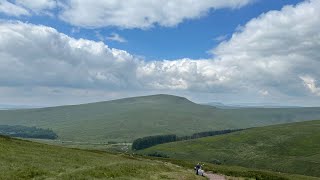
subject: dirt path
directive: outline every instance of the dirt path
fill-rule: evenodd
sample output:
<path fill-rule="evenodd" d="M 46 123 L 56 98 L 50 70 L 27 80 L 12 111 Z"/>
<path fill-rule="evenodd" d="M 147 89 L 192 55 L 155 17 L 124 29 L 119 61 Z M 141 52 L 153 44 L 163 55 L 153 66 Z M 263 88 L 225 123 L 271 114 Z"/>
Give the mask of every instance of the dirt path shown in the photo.
<path fill-rule="evenodd" d="M 209 180 L 227 180 L 225 176 L 221 175 L 215 174 L 208 172 L 209 173 L 205 173 L 205 175 L 208 179 L 209 177 Z"/>

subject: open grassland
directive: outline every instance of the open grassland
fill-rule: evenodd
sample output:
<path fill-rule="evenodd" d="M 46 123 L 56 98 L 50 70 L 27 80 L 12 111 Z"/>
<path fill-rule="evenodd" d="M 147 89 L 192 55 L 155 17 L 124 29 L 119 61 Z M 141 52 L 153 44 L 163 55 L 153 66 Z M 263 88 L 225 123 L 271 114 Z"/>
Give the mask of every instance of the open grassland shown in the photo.
<path fill-rule="evenodd" d="M 294 174 L 282 173 L 265 170 L 261 170 L 252 168 L 248 168 L 237 166 L 217 165 L 210 163 L 204 162 L 204 166 L 203 167 L 206 173 L 207 172 L 221 174 L 228 177 L 227 179 L 230 180 L 264 180 L 319 180 L 320 178 L 316 177 L 307 176 Z M 164 158 L 152 157 L 145 157 L 147 158 L 164 161 L 165 162 L 169 162 L 183 167 L 190 168 L 194 167 L 195 164 L 199 162 L 200 161 L 195 161 Z"/>
<path fill-rule="evenodd" d="M 199 176 L 195 176 L 192 170 L 196 161 L 193 162 L 181 160 L 134 156 L 119 154 L 111 154 L 100 151 L 88 151 L 76 149 L 72 149 L 21 140 L 0 136 L 0 179 L 20 180 L 21 179 L 174 179 L 189 180 L 206 179 Z M 279 173 L 251 169 L 233 166 L 221 166 L 210 164 L 205 164 L 205 170 L 215 173 L 224 174 L 233 179 L 237 179 L 241 180 L 248 179 L 284 180 L 288 179 L 297 180 L 315 180 L 319 178 Z"/>
<path fill-rule="evenodd" d="M 320 177 L 320 120 L 271 126 L 258 128 L 254 128 L 242 131 L 224 135 L 170 143 L 155 146 L 139 152 L 143 154 L 161 154 L 168 157 L 173 158 L 189 160 L 200 160 L 225 165 L 236 165 L 253 168 L 263 169 L 278 172 L 283 172 Z"/>
<path fill-rule="evenodd" d="M 105 153 L 98 151 L 87 151 L 53 146 L 9 138 L 0 136 L 0 179 L 8 179 L 12 180 L 17 179 L 97 179 L 191 179 L 204 179 L 194 175 L 193 171 L 187 169 L 170 163 L 159 161 L 134 157 L 118 154 L 119 155 Z"/>
<path fill-rule="evenodd" d="M 41 128 L 50 128 L 59 135 L 58 140 L 89 143 L 95 142 L 106 143 L 109 141 L 124 142 L 131 142 L 136 139 L 141 137 L 164 134 L 175 134 L 179 136 L 190 135 L 194 133 L 213 130 L 236 129 L 299 121 L 306 120 L 320 119 L 320 108 L 285 108 L 267 109 L 263 108 L 233 109 L 220 109 L 210 106 L 196 104 L 184 98 L 180 97 L 165 95 L 156 95 L 152 96 L 139 97 L 96 103 L 80 105 L 55 107 L 47 108 L 24 110 L 8 110 L 0 111 L 0 125 L 16 125 L 35 126 Z"/>

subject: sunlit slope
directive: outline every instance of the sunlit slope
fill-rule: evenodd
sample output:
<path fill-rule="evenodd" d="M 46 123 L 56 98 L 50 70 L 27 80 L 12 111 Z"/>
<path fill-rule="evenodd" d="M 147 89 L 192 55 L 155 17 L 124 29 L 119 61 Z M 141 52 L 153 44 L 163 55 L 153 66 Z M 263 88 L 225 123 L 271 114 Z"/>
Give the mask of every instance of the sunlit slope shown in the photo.
<path fill-rule="evenodd" d="M 320 120 L 315 121 L 311 121 L 264 127 L 251 129 L 220 136 L 210 137 L 186 141 L 164 144 L 149 148 L 140 153 L 151 154 L 155 152 L 174 158 L 193 160 L 198 160 L 229 165 L 236 165 L 253 168 L 257 168 L 283 172 L 293 173 L 320 177 Z"/>
<path fill-rule="evenodd" d="M 171 164 L 139 158 L 135 158 L 122 155 L 114 155 L 101 152 L 93 152 L 52 146 L 31 142 L 7 138 L 0 136 L 0 179 L 8 179 L 12 180 L 17 179 L 97 179 L 178 179 L 180 178 L 193 180 L 199 178 L 194 175 L 193 171 Z"/>
<path fill-rule="evenodd" d="M 112 140 L 122 142 L 127 141 L 131 141 L 137 138 L 151 135 L 166 134 L 189 135 L 198 132 L 212 130 L 218 130 L 234 128 L 242 128 L 305 120 L 320 119 L 320 108 L 269 109 L 220 109 L 210 106 L 196 104 L 184 98 L 167 95 L 154 95 L 149 96 L 123 99 L 119 100 L 81 105 L 25 110 L 0 111 L 0 124 L 7 125 L 17 125 L 34 126 L 42 128 L 50 128 L 58 134 L 60 139 L 85 142 L 90 141 L 99 142 Z"/>

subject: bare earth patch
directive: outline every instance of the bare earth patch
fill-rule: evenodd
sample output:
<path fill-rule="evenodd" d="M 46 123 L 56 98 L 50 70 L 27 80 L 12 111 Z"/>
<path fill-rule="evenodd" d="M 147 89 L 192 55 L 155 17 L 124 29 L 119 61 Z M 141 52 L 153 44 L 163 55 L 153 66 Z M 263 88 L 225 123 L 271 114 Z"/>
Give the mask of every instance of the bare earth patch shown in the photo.
<path fill-rule="evenodd" d="M 208 179 L 209 177 L 209 180 L 227 180 L 225 176 L 221 175 L 215 174 L 208 172 L 209 173 L 205 173 L 205 175 Z"/>

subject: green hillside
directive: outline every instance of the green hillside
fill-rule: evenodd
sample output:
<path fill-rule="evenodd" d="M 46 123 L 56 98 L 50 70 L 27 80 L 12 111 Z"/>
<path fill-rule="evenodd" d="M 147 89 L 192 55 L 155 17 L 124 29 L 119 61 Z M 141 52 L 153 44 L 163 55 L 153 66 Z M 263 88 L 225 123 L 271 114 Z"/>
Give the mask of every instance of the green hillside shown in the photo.
<path fill-rule="evenodd" d="M 2 136 L 0 136 L 0 179 L 20 180 L 21 179 L 112 179 L 156 179 L 176 179 L 187 180 L 206 179 L 195 175 L 192 169 L 195 162 L 184 161 L 172 159 L 144 158 L 130 155 L 116 154 L 111 154 L 100 151 L 91 151 L 65 148 L 57 146 L 53 146 L 22 140 L 14 139 Z M 305 176 L 289 174 L 282 174 L 271 172 L 233 166 L 220 166 L 209 164 L 205 164 L 205 170 L 225 174 L 230 178 L 235 180 L 254 179 L 264 179 L 285 180 L 289 179 L 296 180 L 316 180 L 316 178 Z"/>
<path fill-rule="evenodd" d="M 196 104 L 190 101 L 185 98 L 167 95 L 154 95 L 149 96 L 123 99 L 105 102 L 77 105 L 25 110 L 6 110 L 0 111 L 0 125 L 14 125 L 35 126 L 41 128 L 49 128 L 56 132 L 61 140 L 84 142 L 101 142 L 112 141 L 123 142 L 125 141 L 130 142 L 140 137 L 163 134 L 189 135 L 198 132 L 213 130 L 234 129 L 269 125 L 273 124 L 306 120 L 320 119 L 320 108 L 305 108 L 271 109 L 258 108 L 244 109 L 220 109 L 210 106 Z"/>
<path fill-rule="evenodd" d="M 171 158 L 194 160 L 198 160 L 227 165 L 237 165 L 245 167 L 264 169 L 273 171 L 307 175 L 320 177 L 320 120 L 312 121 L 270 126 L 267 127 L 255 128 L 224 135 L 177 142 L 164 144 L 152 147 L 139 152 L 145 154 L 151 154 L 156 152 L 167 156 Z"/>
<path fill-rule="evenodd" d="M 122 155 L 114 155 L 101 152 L 93 152 L 81 150 L 58 147 L 20 140 L 8 138 L 0 136 L 0 179 L 20 180 L 21 179 L 188 179 L 192 180 L 201 178 L 194 175 L 193 171 L 172 164 L 159 161 L 155 161 Z"/>

